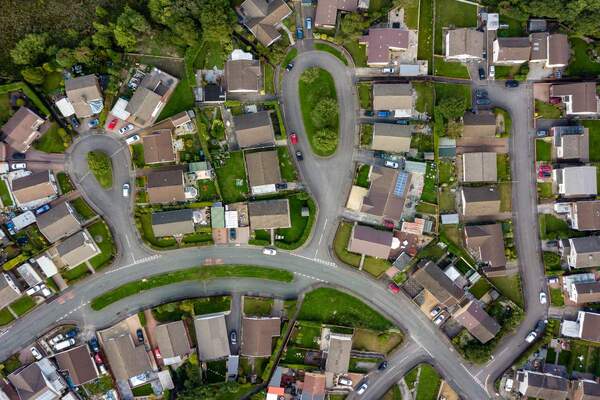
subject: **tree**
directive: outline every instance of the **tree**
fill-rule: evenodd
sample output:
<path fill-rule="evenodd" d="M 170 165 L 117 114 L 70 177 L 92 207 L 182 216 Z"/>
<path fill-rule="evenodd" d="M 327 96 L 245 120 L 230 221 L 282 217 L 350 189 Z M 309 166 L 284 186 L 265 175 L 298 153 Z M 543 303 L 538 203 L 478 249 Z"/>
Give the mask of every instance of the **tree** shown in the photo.
<path fill-rule="evenodd" d="M 198 0 L 199 8 L 199 19 L 203 32 L 203 38 L 208 41 L 224 43 L 230 43 L 234 24 L 235 24 L 235 16 L 228 0 Z"/>
<path fill-rule="evenodd" d="M 341 21 L 340 26 L 340 32 L 339 34 L 344 41 L 354 41 L 358 39 L 362 34 L 362 33 L 369 25 L 368 21 L 364 20 L 362 14 L 356 13 L 349 13 L 344 16 Z"/>
<path fill-rule="evenodd" d="M 10 53 L 14 63 L 20 65 L 27 65 L 34 66 L 39 64 L 47 53 L 48 47 L 49 37 L 47 33 L 39 34 L 32 34 L 27 35 L 16 44 L 15 48 L 10 51 Z"/>
<path fill-rule="evenodd" d="M 26 82 L 36 85 L 40 85 L 44 82 L 45 76 L 45 70 L 41 67 L 32 67 L 21 70 L 21 74 Z"/>
<path fill-rule="evenodd" d="M 338 120 L 338 107 L 337 100 L 330 98 L 323 98 L 317 103 L 311 112 L 311 119 L 316 128 L 333 127 L 337 126 Z"/>
<path fill-rule="evenodd" d="M 73 54 L 73 50 L 68 48 L 62 48 L 57 52 L 56 57 L 56 61 L 61 67 L 65 68 L 69 68 L 71 67 L 77 62 Z"/>
<path fill-rule="evenodd" d="M 317 131 L 313 140 L 316 147 L 320 149 L 324 152 L 330 152 L 334 151 L 337 145 L 337 132 L 327 128 Z"/>
<path fill-rule="evenodd" d="M 311 67 L 313 68 L 309 68 L 302 72 L 300 79 L 302 83 L 310 84 L 314 82 L 319 76 L 319 68 L 317 67 Z"/>
<path fill-rule="evenodd" d="M 112 48 L 113 46 L 114 28 L 115 30 L 114 24 L 106 25 L 102 24 L 98 22 L 93 22 L 93 25 L 96 31 L 92 36 L 92 43 L 97 47 L 108 49 Z"/>
<path fill-rule="evenodd" d="M 462 97 L 445 97 L 437 104 L 437 109 L 442 117 L 449 121 L 457 119 L 463 115 L 466 107 L 465 103 L 465 99 Z"/>
<path fill-rule="evenodd" d="M 146 33 L 150 30 L 150 26 L 142 14 L 128 6 L 125 7 L 118 19 L 113 31 L 116 43 L 121 47 L 129 51 L 133 50 L 136 47 L 140 33 Z"/>

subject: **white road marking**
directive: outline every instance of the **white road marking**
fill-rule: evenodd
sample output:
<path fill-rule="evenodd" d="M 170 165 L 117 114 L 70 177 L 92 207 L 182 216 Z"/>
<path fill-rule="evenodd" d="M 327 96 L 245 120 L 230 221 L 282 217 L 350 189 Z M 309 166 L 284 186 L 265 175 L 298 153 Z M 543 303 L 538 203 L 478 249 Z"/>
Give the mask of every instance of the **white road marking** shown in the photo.
<path fill-rule="evenodd" d="M 321 246 L 322 241 L 324 236 L 325 230 L 325 228 L 327 225 L 328 220 L 326 216 L 325 220 L 321 235 L 319 240 L 318 243 L 317 249 L 315 251 L 314 258 L 316 259 L 318 252 Z"/>
<path fill-rule="evenodd" d="M 55 322 L 59 322 L 64 319 L 65 319 L 71 315 L 72 314 L 78 311 L 84 307 L 91 303 L 91 301 L 87 301 L 87 302 L 81 304 L 62 316 L 63 317 L 58 318 Z"/>
<path fill-rule="evenodd" d="M 129 264 L 110 270 L 106 271 L 105 274 L 108 274 L 116 272 L 125 269 L 129 268 L 136 265 L 154 260 L 155 260 L 162 257 L 162 255 L 161 254 L 157 254 L 155 255 L 154 255 L 142 258 L 134 261 L 133 263 Z"/>
<path fill-rule="evenodd" d="M 293 273 L 296 275 L 298 275 L 307 278 L 315 280 L 320 282 L 327 283 L 328 283 L 328 281 L 308 275 L 302 273 L 296 272 Z"/>
<path fill-rule="evenodd" d="M 329 266 L 334 268 L 338 268 L 338 265 L 334 262 L 332 262 L 316 258 L 312 258 L 302 255 L 293 253 L 289 253 L 292 255 L 301 258 L 318 263 Z"/>

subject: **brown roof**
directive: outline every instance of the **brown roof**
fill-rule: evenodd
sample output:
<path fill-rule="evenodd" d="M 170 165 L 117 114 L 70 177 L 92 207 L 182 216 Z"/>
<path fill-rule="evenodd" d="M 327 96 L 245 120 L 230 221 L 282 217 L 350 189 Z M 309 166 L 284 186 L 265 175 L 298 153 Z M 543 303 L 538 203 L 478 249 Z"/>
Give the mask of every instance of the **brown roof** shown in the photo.
<path fill-rule="evenodd" d="M 19 396 L 20 400 L 35 400 L 43 398 L 45 400 L 52 400 L 59 399 L 60 395 L 45 378 L 41 369 L 37 362 L 28 365 L 10 374 L 8 378 L 16 389 Z"/>
<path fill-rule="evenodd" d="M 324 400 L 326 391 L 325 393 L 326 378 L 324 374 L 319 373 L 305 372 L 304 379 L 302 391 L 302 400 Z"/>
<path fill-rule="evenodd" d="M 172 162 L 176 160 L 176 155 L 173 146 L 171 131 L 167 129 L 164 129 L 142 137 L 143 148 L 144 152 L 144 163 L 149 164 L 168 162 Z"/>
<path fill-rule="evenodd" d="M 152 370 L 152 366 L 147 352 L 144 345 L 136 346 L 129 331 L 110 332 L 110 328 L 103 332 L 109 331 L 102 337 L 103 341 L 103 348 L 107 358 L 109 366 L 114 376 L 117 381 L 126 381 L 130 378 L 143 374 Z"/>
<path fill-rule="evenodd" d="M 423 261 L 420 264 L 418 269 L 413 273 L 412 278 L 416 281 L 435 297 L 437 301 L 447 307 L 457 304 L 464 295 L 464 291 L 454 284 L 452 280 L 434 263 L 430 261 Z"/>
<path fill-rule="evenodd" d="M 174 210 L 152 213 L 152 227 L 155 237 L 181 235 L 194 232 L 195 230 L 193 219 L 193 209 L 177 209 L 179 210 Z"/>
<path fill-rule="evenodd" d="M 372 28 L 368 30 L 368 35 L 364 36 L 360 39 L 360 43 L 364 43 L 367 47 L 367 64 L 386 64 L 390 62 L 390 51 L 402 50 L 408 48 L 409 36 L 409 31 L 407 30 L 396 28 Z"/>
<path fill-rule="evenodd" d="M 44 120 L 31 110 L 26 107 L 21 106 L 0 129 L 4 136 L 4 141 L 15 150 L 19 152 L 26 152 L 34 141 L 36 139 L 40 136 L 39 127 L 43 124 Z"/>
<path fill-rule="evenodd" d="M 460 28 L 458 29 L 452 29 L 447 31 L 446 44 L 446 57 L 450 58 L 463 56 L 467 56 L 473 58 L 483 58 L 484 36 L 483 32 L 470 28 Z"/>
<path fill-rule="evenodd" d="M 264 229 L 289 228 L 291 225 L 289 210 L 289 203 L 288 199 L 275 199 L 273 200 L 255 201 L 249 203 L 248 208 L 250 221 L 250 225 L 253 230 Z"/>
<path fill-rule="evenodd" d="M 582 130 L 576 133 L 575 132 L 569 133 L 561 133 L 559 129 L 552 129 L 556 132 L 553 138 L 553 144 L 556 148 L 557 152 L 557 158 L 562 159 L 577 159 L 583 162 L 589 161 L 589 128 L 583 128 Z"/>
<path fill-rule="evenodd" d="M 67 371 L 73 383 L 78 386 L 91 381 L 98 377 L 98 372 L 95 363 L 92 359 L 87 345 L 85 344 L 79 346 L 57 354 L 55 356 L 59 369 L 62 370 Z"/>
<path fill-rule="evenodd" d="M 461 187 L 462 205 L 461 210 L 463 215 L 468 216 L 480 216 L 496 214 L 500 212 L 501 199 L 497 187 L 491 186 L 485 186 L 481 187 Z"/>
<path fill-rule="evenodd" d="M 262 74 L 259 60 L 228 60 L 225 65 L 225 73 L 227 88 L 227 92 L 258 92 L 261 88 L 261 82 Z"/>
<path fill-rule="evenodd" d="M 278 154 L 276 150 L 266 150 L 268 151 L 253 152 L 251 153 L 245 152 L 246 167 L 248 172 L 248 178 L 250 187 L 255 187 L 265 185 L 273 185 L 282 181 L 279 164 Z"/>
<path fill-rule="evenodd" d="M 414 105 L 413 90 L 411 83 L 401 83 L 399 84 L 373 84 L 373 108 L 376 110 L 412 109 Z"/>
<path fill-rule="evenodd" d="M 462 174 L 464 182 L 493 182 L 497 181 L 497 157 L 496 153 L 488 152 L 478 152 L 474 153 L 467 153 L 462 155 L 462 167 L 463 169 Z"/>
<path fill-rule="evenodd" d="M 152 68 L 151 72 L 147 73 L 144 77 L 125 108 L 131 115 L 127 120 L 137 125 L 143 127 L 147 126 L 154 122 L 159 115 L 160 110 L 164 105 L 169 97 L 172 93 L 179 82 L 178 79 L 156 68 Z"/>
<path fill-rule="evenodd" d="M 82 263 L 100 253 L 100 250 L 87 230 L 83 230 L 71 236 L 57 245 L 56 250 L 63 262 L 69 266 L 74 267 Z"/>
<path fill-rule="evenodd" d="M 573 82 L 575 83 L 557 84 L 550 85 L 550 96 L 555 97 L 564 97 L 571 96 L 571 113 L 598 113 L 598 101 L 596 91 L 596 82 Z"/>
<path fill-rule="evenodd" d="M 55 188 L 50 180 L 51 171 L 42 171 L 38 172 L 35 172 L 27 176 L 15 179 L 11 182 L 12 192 L 19 204 L 23 204 L 42 199 L 56 195 L 56 190 Z"/>
<path fill-rule="evenodd" d="M 600 230 L 600 200 L 593 200 L 589 201 L 580 201 L 572 203 L 572 216 L 576 223 L 577 229 L 582 231 L 589 230 Z"/>
<path fill-rule="evenodd" d="M 483 309 L 480 303 L 472 300 L 454 314 L 455 320 L 464 327 L 477 339 L 482 343 L 486 343 L 492 339 L 497 334 L 500 329 L 500 325 Z"/>
<path fill-rule="evenodd" d="M 280 336 L 280 318 L 276 317 L 271 318 L 243 317 L 242 324 L 241 354 L 245 356 L 258 357 L 267 357 L 271 355 L 272 351 L 272 338 Z"/>
<path fill-rule="evenodd" d="M 198 354 L 200 360 L 204 361 L 223 358 L 230 355 L 229 341 L 224 313 L 216 313 L 214 314 L 196 316 L 194 320 L 194 325 L 196 333 Z"/>
<path fill-rule="evenodd" d="M 315 16 L 315 26 L 317 27 L 321 26 L 326 27 L 334 27 L 336 23 L 337 13 L 338 10 L 353 12 L 357 10 L 358 6 L 358 0 L 318 0 Z"/>
<path fill-rule="evenodd" d="M 549 34 L 546 32 L 535 32 L 530 35 L 531 45 L 531 54 L 530 61 L 547 61 L 548 55 L 548 47 L 547 43 Z"/>
<path fill-rule="evenodd" d="M 88 117 L 94 114 L 94 113 L 89 103 L 92 101 L 102 101 L 102 95 L 97 77 L 94 75 L 87 75 L 65 80 L 65 92 L 76 113 L 77 117 L 82 118 Z"/>
<path fill-rule="evenodd" d="M 348 251 L 360 254 L 364 254 L 376 258 L 387 259 L 390 254 L 393 237 L 392 232 L 388 231 L 378 230 L 368 226 L 362 225 L 355 225 L 352 230 L 352 234 L 348 244 Z"/>
<path fill-rule="evenodd" d="M 600 280 L 595 282 L 577 282 L 573 284 L 575 293 L 577 294 L 577 304 L 591 303 L 600 301 Z"/>
<path fill-rule="evenodd" d="M 153 170 L 148 175 L 147 190 L 150 203 L 163 203 L 180 202 L 185 201 L 185 197 L 183 183 L 183 172 L 178 169 L 173 169 L 169 170 Z"/>
<path fill-rule="evenodd" d="M 593 313 L 589 312 L 583 312 L 583 320 L 579 322 L 582 324 L 581 331 L 581 339 L 596 342 L 600 342 L 600 314 Z"/>
<path fill-rule="evenodd" d="M 1 309 L 7 306 L 18 299 L 21 295 L 9 285 L 3 272 L 0 276 L 0 309 Z"/>
<path fill-rule="evenodd" d="M 496 117 L 493 112 L 481 111 L 476 114 L 470 112 L 466 112 L 463 117 L 463 122 L 464 124 L 462 137 L 495 137 L 496 133 Z"/>
<path fill-rule="evenodd" d="M 495 269 L 506 267 L 506 260 L 504 248 L 504 240 L 502 231 L 502 227 L 500 223 L 495 224 L 467 226 L 465 228 L 465 234 L 466 244 L 470 251 L 475 254 L 477 259 Z"/>
<path fill-rule="evenodd" d="M 548 64 L 558 66 L 564 66 L 568 65 L 570 57 L 570 47 L 567 35 L 563 34 L 551 34 L 548 39 Z"/>
<path fill-rule="evenodd" d="M 527 382 L 528 384 L 526 389 L 524 395 L 530 398 L 535 398 L 547 400 L 566 400 L 568 393 L 569 381 L 562 377 L 549 374 L 545 374 L 532 371 L 524 371 L 527 377 Z"/>
<path fill-rule="evenodd" d="M 268 111 L 261 111 L 256 113 L 251 113 L 234 116 L 233 119 L 238 145 L 242 148 L 249 148 L 269 145 L 269 146 L 274 144 L 274 132 L 270 115 Z"/>
<path fill-rule="evenodd" d="M 325 367 L 325 371 L 336 374 L 348 372 L 350 358 L 352 346 L 352 334 L 341 334 L 331 332 L 329 338 L 329 345 Z"/>
<path fill-rule="evenodd" d="M 526 61 L 530 59 L 530 43 L 528 37 L 512 37 L 510 38 L 500 38 L 496 39 L 499 49 L 497 57 L 493 62 L 514 61 Z"/>
<path fill-rule="evenodd" d="M 264 46 L 268 46 L 281 36 L 276 27 L 285 17 L 291 13 L 289 6 L 283 0 L 274 0 L 270 1 L 264 0 L 246 0 L 241 4 L 240 9 L 245 18 L 245 24 L 256 37 Z"/>
<path fill-rule="evenodd" d="M 69 203 L 66 201 L 55 206 L 45 213 L 37 216 L 37 224 L 40 231 L 48 240 L 49 242 L 53 243 L 63 238 L 71 235 L 81 229 L 81 224 L 76 215 L 75 212 Z"/>
<path fill-rule="evenodd" d="M 377 150 L 400 153 L 409 152 L 411 143 L 413 126 L 387 123 L 375 123 L 373 129 L 373 138 L 371 148 Z"/>
<path fill-rule="evenodd" d="M 600 400 L 600 384 L 596 382 L 588 380 L 582 380 L 574 382 L 575 390 L 574 388 L 573 400 Z"/>
<path fill-rule="evenodd" d="M 371 184 L 367 196 L 364 197 L 361 212 L 379 217 L 386 218 L 396 221 L 399 220 L 402 214 L 406 191 L 409 187 L 410 175 L 404 171 L 400 172 L 396 169 L 374 166 L 371 172 Z M 406 179 L 406 183 L 402 192 L 396 191 L 396 185 L 399 179 L 401 180 Z"/>
<path fill-rule="evenodd" d="M 158 325 L 155 329 L 155 337 L 157 345 L 163 358 L 163 359 L 167 365 L 171 358 L 177 358 L 181 361 L 185 356 L 189 355 L 192 351 L 186 328 L 183 321 L 175 321 L 170 323 Z"/>

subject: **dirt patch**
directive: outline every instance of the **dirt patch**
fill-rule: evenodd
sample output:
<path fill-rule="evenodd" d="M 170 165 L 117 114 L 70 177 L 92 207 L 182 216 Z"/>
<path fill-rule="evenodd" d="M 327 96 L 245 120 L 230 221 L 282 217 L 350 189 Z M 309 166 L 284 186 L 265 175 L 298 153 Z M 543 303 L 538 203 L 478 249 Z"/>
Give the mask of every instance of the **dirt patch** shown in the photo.
<path fill-rule="evenodd" d="M 353 338 L 353 348 L 357 350 L 377 352 L 385 355 L 402 343 L 403 339 L 402 334 L 394 332 L 380 332 L 363 329 L 356 329 Z"/>

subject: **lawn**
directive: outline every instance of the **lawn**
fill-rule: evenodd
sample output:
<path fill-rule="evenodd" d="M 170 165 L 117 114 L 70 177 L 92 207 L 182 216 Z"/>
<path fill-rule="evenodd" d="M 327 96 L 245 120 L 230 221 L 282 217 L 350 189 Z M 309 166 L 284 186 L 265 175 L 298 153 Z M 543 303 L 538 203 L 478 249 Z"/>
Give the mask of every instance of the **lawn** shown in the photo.
<path fill-rule="evenodd" d="M 14 204 L 8 188 L 8 186 L 5 180 L 1 179 L 0 180 L 0 199 L 1 201 L 3 206 L 8 207 L 12 206 Z"/>
<path fill-rule="evenodd" d="M 266 94 L 271 94 L 271 95 L 275 94 L 274 81 L 274 69 L 270 64 L 266 63 L 263 64 L 264 75 L 263 80 L 264 78 L 264 90 Z"/>
<path fill-rule="evenodd" d="M 223 382 L 227 379 L 227 371 L 226 360 L 216 360 L 214 361 L 210 361 L 206 363 L 207 368 L 206 371 L 206 379 L 205 383 L 209 385 L 212 384 Z"/>
<path fill-rule="evenodd" d="M 498 36 L 503 37 L 517 37 L 526 36 L 526 22 L 517 20 L 517 19 L 509 17 L 504 15 L 500 15 L 500 24 L 508 24 L 508 29 L 504 29 L 498 30 Z"/>
<path fill-rule="evenodd" d="M 554 196 L 552 188 L 552 183 L 550 182 L 544 182 L 542 183 L 537 183 L 537 187 L 538 195 L 540 199 L 549 199 L 554 198 Z"/>
<path fill-rule="evenodd" d="M 421 197 L 422 201 L 434 204 L 438 204 L 437 197 L 437 190 L 435 164 L 433 163 L 428 163 L 427 165 L 424 185 Z"/>
<path fill-rule="evenodd" d="M 439 196 L 439 209 L 440 213 L 452 213 L 456 211 L 456 193 L 452 191 L 452 189 L 445 187 L 440 191 Z"/>
<path fill-rule="evenodd" d="M 58 181 L 59 189 L 60 187 L 61 194 L 66 194 L 74 190 L 74 187 L 68 175 L 64 172 L 59 172 L 56 176 Z"/>
<path fill-rule="evenodd" d="M 175 283 L 194 280 L 199 282 L 213 279 L 230 278 L 252 278 L 270 280 L 284 282 L 291 282 L 293 279 L 293 273 L 284 270 L 247 265 L 237 265 L 233 266 L 221 265 L 216 266 L 204 267 L 195 267 L 157 275 L 149 276 L 141 280 L 131 282 L 124 284 L 93 299 L 91 303 L 92 309 L 97 310 L 102 309 L 122 299 L 150 289 L 156 288 Z"/>
<path fill-rule="evenodd" d="M 77 213 L 84 221 L 90 219 L 96 215 L 96 214 L 93 210 L 82 197 L 78 197 L 70 202 L 73 207 Z"/>
<path fill-rule="evenodd" d="M 301 246 L 308 238 L 316 216 L 317 211 L 315 202 L 305 193 L 299 193 L 288 197 L 289 201 L 290 210 L 291 228 L 285 228 L 277 229 L 275 233 L 283 236 L 283 239 L 275 241 L 276 246 L 288 250 L 292 250 Z M 307 207 L 309 212 L 309 217 L 302 217 L 301 213 L 303 207 Z"/>
<path fill-rule="evenodd" d="M 209 297 L 197 299 L 193 299 L 193 304 L 194 314 L 197 315 L 209 314 L 229 311 L 231 307 L 231 296 L 212 296 L 214 297 Z"/>
<path fill-rule="evenodd" d="M 21 316 L 30 310 L 36 305 L 34 300 L 29 296 L 23 296 L 11 304 L 10 303 L 10 308 L 19 316 Z"/>
<path fill-rule="evenodd" d="M 543 139 L 536 139 L 535 142 L 536 157 L 536 161 L 547 161 L 547 162 L 551 161 L 551 152 L 552 146 L 551 142 Z M 590 148 L 591 151 L 591 145 Z"/>
<path fill-rule="evenodd" d="M 14 320 L 14 318 L 10 311 L 9 312 L 8 308 L 5 308 L 0 310 L 0 326 L 2 326 L 6 325 Z"/>
<path fill-rule="evenodd" d="M 339 59 L 340 61 L 346 65 L 348 65 L 348 62 L 345 56 L 343 55 L 341 51 L 328 44 L 319 42 L 315 42 L 313 47 L 317 50 L 326 52 L 331 54 L 335 57 Z"/>
<path fill-rule="evenodd" d="M 319 347 L 318 341 L 320 337 L 321 331 L 321 324 L 312 322 L 304 321 L 298 321 L 294 330 L 293 331 L 290 341 L 294 345 L 299 347 L 308 348 L 313 348 L 318 349 Z"/>
<path fill-rule="evenodd" d="M 313 117 L 313 111 L 319 102 L 328 98 L 337 101 L 336 91 L 334 81 L 330 73 L 318 67 L 315 79 L 310 82 L 306 82 L 301 78 L 299 82 L 299 92 L 302 116 L 304 124 L 305 131 L 310 142 L 312 151 L 319 156 L 330 156 L 335 152 L 339 138 L 339 118 L 337 113 L 329 118 L 327 122 L 328 126 L 334 131 L 336 135 L 330 148 L 324 149 L 320 148 L 317 142 L 317 133 L 320 129 L 314 124 Z M 307 74 L 306 70 L 303 75 Z"/>
<path fill-rule="evenodd" d="M 522 294 L 520 277 L 518 273 L 512 275 L 500 277 L 493 277 L 489 279 L 492 284 L 497 288 L 500 293 L 521 307 L 523 307 L 523 299 Z"/>
<path fill-rule="evenodd" d="M 344 48 L 349 52 L 353 60 L 356 67 L 367 67 L 367 63 L 366 46 L 358 43 L 358 41 L 345 41 L 343 44 Z"/>
<path fill-rule="evenodd" d="M 497 116 L 497 120 L 500 121 L 498 129 L 501 137 L 507 137 L 511 135 L 512 129 L 512 119 L 509 113 L 505 110 L 499 107 L 495 107 L 494 110 L 495 115 Z"/>
<path fill-rule="evenodd" d="M 224 159 L 224 164 L 216 167 L 216 173 L 223 200 L 226 203 L 232 203 L 244 200 L 248 191 L 248 185 L 246 180 L 245 165 L 242 151 L 229 152 L 229 158 Z"/>
<path fill-rule="evenodd" d="M 151 213 L 148 209 L 148 212 L 136 212 L 136 222 L 142 236 L 143 240 L 149 243 L 150 245 L 159 249 L 164 249 L 173 248 L 177 247 L 177 241 L 172 237 L 164 237 L 156 238 L 153 231 L 152 226 L 151 218 Z"/>
<path fill-rule="evenodd" d="M 243 300 L 244 304 L 244 308 L 243 311 L 245 315 L 250 316 L 266 317 L 271 315 L 271 313 L 274 301 L 272 298 L 268 298 L 256 297 L 245 296 Z"/>
<path fill-rule="evenodd" d="M 374 0 L 369 2 L 369 13 L 378 15 L 387 13 L 392 7 L 402 7 L 404 10 L 404 23 L 411 29 L 418 29 L 418 1 L 410 0 Z"/>
<path fill-rule="evenodd" d="M 418 152 L 434 152 L 434 142 L 433 135 L 429 133 L 413 133 L 412 135 L 410 147 L 417 149 Z"/>
<path fill-rule="evenodd" d="M 357 298 L 331 288 L 320 288 L 306 294 L 297 319 L 351 327 L 371 329 L 381 331 L 386 330 L 392 327 L 392 323 Z"/>
<path fill-rule="evenodd" d="M 434 75 L 439 76 L 456 78 L 469 79 L 469 75 L 467 67 L 463 63 L 457 62 L 446 62 L 442 56 L 437 56 L 437 54 L 434 58 Z"/>
<path fill-rule="evenodd" d="M 435 3 L 435 54 L 443 54 L 442 49 L 443 39 L 442 29 L 451 27 L 455 28 L 466 27 L 471 27 L 475 28 L 477 25 L 477 6 L 453 0 L 436 0 Z M 422 2 L 420 6 L 424 6 Z"/>
<path fill-rule="evenodd" d="M 465 110 L 471 106 L 471 89 L 469 85 L 463 84 L 443 83 L 437 82 L 434 83 L 436 102 L 439 103 L 441 99 L 450 97 L 451 98 L 460 97 L 462 96 L 465 100 Z"/>
<path fill-rule="evenodd" d="M 565 302 L 564 301 L 564 297 L 561 289 L 559 288 L 550 288 L 550 295 L 551 305 L 553 306 L 560 307 L 564 306 Z"/>
<path fill-rule="evenodd" d="M 42 87 L 44 92 L 48 94 L 52 93 L 63 86 L 63 75 L 59 72 L 51 72 L 46 75 L 43 82 Z"/>
<path fill-rule="evenodd" d="M 367 110 L 372 110 L 372 85 L 369 83 L 360 83 L 357 85 L 360 105 L 360 108 Z"/>
<path fill-rule="evenodd" d="M 359 328 L 354 331 L 352 347 L 356 350 L 363 351 L 367 351 L 385 354 L 387 354 L 401 344 L 403 340 L 403 334 L 396 332 L 383 332 L 364 329 Z"/>
<path fill-rule="evenodd" d="M 362 164 L 358 169 L 355 180 L 355 185 L 365 188 L 369 189 L 369 174 L 371 166 L 367 164 Z"/>
<path fill-rule="evenodd" d="M 134 167 L 139 168 L 143 168 L 145 164 L 143 145 L 144 144 L 138 143 L 131 145 L 132 161 Z"/>
<path fill-rule="evenodd" d="M 562 113 L 561 109 L 558 106 L 535 99 L 535 111 L 537 115 L 542 118 L 549 119 L 557 119 L 561 117 Z"/>
<path fill-rule="evenodd" d="M 497 154 L 497 178 L 499 182 L 505 182 L 511 180 L 510 159 L 508 154 Z"/>
<path fill-rule="evenodd" d="M 91 272 L 88 268 L 87 263 L 83 263 L 75 267 L 61 272 L 61 276 L 69 283 L 80 280 L 87 276 L 91 274 Z"/>
<path fill-rule="evenodd" d="M 593 61 L 589 56 L 587 52 L 590 46 L 583 39 L 576 37 L 571 37 L 570 42 L 571 50 L 572 54 L 570 62 L 565 72 L 565 75 L 575 77 L 585 77 L 596 78 L 600 73 L 600 63 Z"/>
<path fill-rule="evenodd" d="M 354 267 L 358 267 L 360 262 L 361 256 L 357 254 L 347 251 L 347 245 L 351 235 L 352 228 L 352 224 L 347 222 L 342 222 L 338 228 L 334 239 L 333 246 L 337 257 L 343 262 Z"/>
<path fill-rule="evenodd" d="M 431 365 L 427 364 L 421 364 L 420 371 L 415 400 L 436 400 L 439 390 L 441 383 L 441 377 L 437 372 Z"/>
<path fill-rule="evenodd" d="M 9 97 L 7 93 L 1 93 L 0 96 L 0 126 L 4 124 L 10 117 L 12 114 L 12 109 L 10 105 L 10 101 Z"/>
<path fill-rule="evenodd" d="M 600 161 L 600 120 L 582 120 L 583 125 L 589 129 L 589 153 L 590 161 L 595 162 Z"/>
<path fill-rule="evenodd" d="M 198 201 L 219 201 L 219 195 L 216 188 L 215 183 L 212 179 L 206 179 L 197 181 L 198 193 Z"/>
<path fill-rule="evenodd" d="M 42 151 L 48 153 L 63 153 L 66 149 L 70 145 L 71 139 L 65 129 L 60 127 L 56 123 L 52 123 L 51 127 L 37 140 L 33 143 L 33 147 L 37 150 Z"/>
<path fill-rule="evenodd" d="M 109 264 L 116 253 L 116 248 L 110 231 L 107 224 L 102 220 L 100 220 L 86 228 L 98 246 L 101 251 L 101 253 L 93 257 L 89 261 L 93 268 L 97 270 Z"/>
<path fill-rule="evenodd" d="M 167 103 L 159 115 L 156 121 L 161 121 L 178 113 L 184 111 L 194 108 L 195 102 L 195 98 L 192 89 L 193 84 L 195 87 L 194 77 L 188 77 L 186 72 L 184 72 L 184 76 L 178 84 Z"/>
<path fill-rule="evenodd" d="M 87 160 L 89 168 L 95 177 L 102 188 L 106 189 L 110 189 L 112 186 L 112 164 L 110 156 L 106 153 L 101 151 L 92 151 L 87 153 Z"/>
<path fill-rule="evenodd" d="M 26 228 L 18 232 L 15 236 L 18 244 L 20 239 L 26 242 L 19 245 L 22 252 L 29 255 L 33 255 L 45 250 L 48 244 L 45 238 L 41 233 L 36 225 L 31 225 Z"/>
<path fill-rule="evenodd" d="M 433 113 L 434 99 L 434 88 L 431 82 L 413 81 L 412 83 L 417 95 L 415 103 L 415 107 L 416 111 L 426 113 L 430 115 L 434 114 Z"/>
<path fill-rule="evenodd" d="M 360 127 L 360 145 L 365 147 L 369 147 L 372 145 L 373 135 L 373 125 L 369 124 L 361 124 Z"/>
<path fill-rule="evenodd" d="M 456 181 L 456 175 L 455 177 L 456 171 L 455 162 L 453 161 L 443 160 L 445 161 L 439 161 L 438 165 L 439 177 L 439 184 L 441 185 L 445 183 L 450 184 Z"/>
<path fill-rule="evenodd" d="M 151 383 L 149 383 L 133 388 L 132 391 L 133 395 L 137 397 L 138 396 L 148 396 L 153 395 L 154 391 L 153 391 Z"/>
<path fill-rule="evenodd" d="M 545 275 L 550 276 L 558 276 L 562 275 L 565 271 L 561 268 L 561 258 L 559 254 L 553 252 L 545 251 L 543 253 L 543 260 L 545 271 Z"/>
<path fill-rule="evenodd" d="M 418 48 L 417 58 L 420 60 L 427 60 L 429 63 L 429 73 L 432 73 L 433 53 L 433 25 L 434 21 L 433 14 L 433 0 L 420 0 L 419 23 Z"/>
<path fill-rule="evenodd" d="M 286 55 L 282 63 L 282 65 L 286 66 L 288 64 L 297 56 L 298 52 L 297 48 L 294 47 L 290 49 L 290 50 Z"/>
<path fill-rule="evenodd" d="M 297 172 L 291 156 L 287 146 L 278 146 L 277 149 L 279 163 L 282 179 L 287 182 L 292 182 L 297 180 Z"/>
<path fill-rule="evenodd" d="M 546 240 L 564 239 L 572 237 L 586 236 L 584 232 L 574 230 L 573 231 L 565 220 L 558 218 L 551 214 L 539 214 L 540 235 L 541 239 Z"/>
<path fill-rule="evenodd" d="M 468 290 L 478 299 L 481 299 L 492 287 L 488 280 L 487 279 L 482 277 Z"/>
<path fill-rule="evenodd" d="M 512 184 L 509 182 L 503 182 L 498 185 L 498 189 L 500 196 L 501 203 L 500 206 L 500 212 L 508 212 L 512 210 Z"/>

